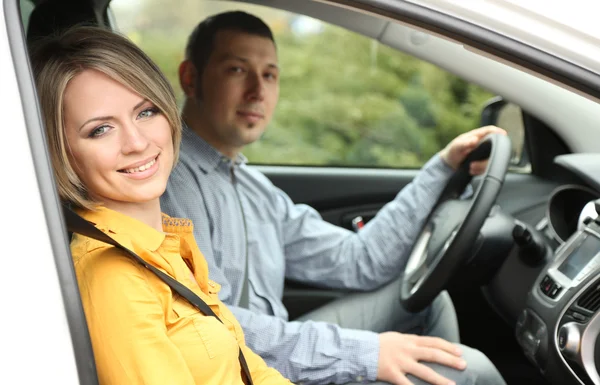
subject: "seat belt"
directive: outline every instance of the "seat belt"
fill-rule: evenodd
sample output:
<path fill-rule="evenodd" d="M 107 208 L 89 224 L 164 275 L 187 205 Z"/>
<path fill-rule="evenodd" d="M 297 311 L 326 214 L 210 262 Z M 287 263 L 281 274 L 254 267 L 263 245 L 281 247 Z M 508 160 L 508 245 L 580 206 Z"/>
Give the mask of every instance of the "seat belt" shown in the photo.
<path fill-rule="evenodd" d="M 115 240 L 78 215 L 67 206 L 63 206 L 63 211 L 67 226 L 68 231 L 86 236 L 114 246 L 124 251 L 135 260 L 156 275 L 168 285 L 173 291 L 185 299 L 202 313 L 207 316 L 215 317 L 219 322 L 223 323 L 210 307 L 201 298 L 188 288 L 167 274 L 149 264 L 135 253 L 123 246 Z M 242 370 L 242 378 L 246 385 L 253 385 L 247 363 L 240 347 L 238 357 Z"/>

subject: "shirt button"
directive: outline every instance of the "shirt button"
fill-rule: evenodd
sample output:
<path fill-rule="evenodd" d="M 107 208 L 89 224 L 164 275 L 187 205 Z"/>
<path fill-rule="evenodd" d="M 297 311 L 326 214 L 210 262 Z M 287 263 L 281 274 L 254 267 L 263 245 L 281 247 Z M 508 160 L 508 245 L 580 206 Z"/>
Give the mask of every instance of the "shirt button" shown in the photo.
<path fill-rule="evenodd" d="M 357 378 L 356 376 L 356 381 L 358 382 L 362 382 L 363 380 L 363 376 L 358 376 Z"/>

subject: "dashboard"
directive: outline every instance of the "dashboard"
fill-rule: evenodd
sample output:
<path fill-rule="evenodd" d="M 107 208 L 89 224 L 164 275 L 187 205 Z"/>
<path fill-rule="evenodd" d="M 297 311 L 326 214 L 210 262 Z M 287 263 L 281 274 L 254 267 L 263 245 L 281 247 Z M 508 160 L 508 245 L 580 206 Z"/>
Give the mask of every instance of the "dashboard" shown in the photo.
<path fill-rule="evenodd" d="M 554 242 L 555 247 L 561 245 L 579 229 L 582 227 L 583 221 L 587 216 L 595 219 L 597 215 L 592 202 L 600 197 L 599 193 L 587 187 L 579 185 L 565 185 L 555 189 L 549 199 L 544 219 L 536 226 L 538 230 L 542 230 L 549 239 Z"/>
<path fill-rule="evenodd" d="M 528 288 L 515 324 L 515 335 L 526 356 L 555 384 L 565 384 L 600 385 L 600 218 L 597 213 L 600 209 L 600 154 L 579 154 L 559 156 L 555 161 L 584 181 L 586 185 L 565 185 L 558 188 L 552 193 L 547 205 L 545 216 L 531 231 L 538 236 L 536 242 L 543 246 L 537 269 L 528 267 L 533 283 Z M 519 259 L 527 260 L 527 256 L 521 255 Z"/>

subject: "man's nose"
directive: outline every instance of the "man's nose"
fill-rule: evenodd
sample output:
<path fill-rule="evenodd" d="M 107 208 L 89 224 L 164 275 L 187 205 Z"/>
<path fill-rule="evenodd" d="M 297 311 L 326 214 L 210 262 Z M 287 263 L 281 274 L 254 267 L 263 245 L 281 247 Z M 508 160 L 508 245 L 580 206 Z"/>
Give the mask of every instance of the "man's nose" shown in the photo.
<path fill-rule="evenodd" d="M 260 73 L 253 73 L 249 76 L 248 85 L 248 90 L 246 94 L 248 100 L 255 101 L 261 101 L 264 99 L 265 87 L 265 81 Z"/>

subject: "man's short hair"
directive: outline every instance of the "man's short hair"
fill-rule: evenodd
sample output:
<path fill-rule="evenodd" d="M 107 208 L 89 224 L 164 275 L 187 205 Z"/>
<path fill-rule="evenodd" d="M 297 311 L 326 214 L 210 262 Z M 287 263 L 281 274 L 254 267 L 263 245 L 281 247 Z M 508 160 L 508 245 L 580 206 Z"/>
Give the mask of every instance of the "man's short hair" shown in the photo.
<path fill-rule="evenodd" d="M 211 16 L 199 23 L 189 37 L 185 52 L 185 58 L 191 61 L 196 68 L 199 77 L 201 77 L 205 67 L 214 49 L 214 44 L 216 36 L 220 31 L 237 31 L 270 39 L 275 45 L 275 41 L 271 29 L 261 19 L 257 17 L 242 11 L 230 11 Z"/>

